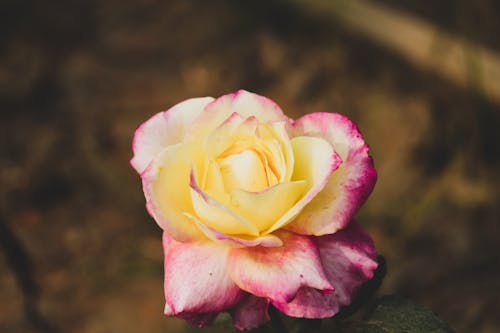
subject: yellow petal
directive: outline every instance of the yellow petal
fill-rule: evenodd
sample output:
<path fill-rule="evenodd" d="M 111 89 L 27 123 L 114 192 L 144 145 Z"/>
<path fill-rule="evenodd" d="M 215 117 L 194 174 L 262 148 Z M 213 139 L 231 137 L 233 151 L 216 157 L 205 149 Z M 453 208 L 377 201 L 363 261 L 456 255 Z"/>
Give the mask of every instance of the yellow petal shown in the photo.
<path fill-rule="evenodd" d="M 203 179 L 200 188 L 210 196 L 219 201 L 224 203 L 229 201 L 229 196 L 225 190 L 224 181 L 218 164 L 213 160 L 208 160 Z"/>
<path fill-rule="evenodd" d="M 252 222 L 260 231 L 270 228 L 284 214 L 303 196 L 306 189 L 306 181 L 295 181 L 293 182 L 280 183 L 261 192 L 255 193 L 239 190 L 234 190 L 231 194 L 231 208 L 245 219 Z"/>
<path fill-rule="evenodd" d="M 266 174 L 266 170 L 260 157 L 253 150 L 246 150 L 240 153 L 231 155 L 225 158 L 219 160 L 219 166 L 226 190 L 239 189 L 246 191 L 251 191 L 255 192 L 260 191 L 268 187 L 268 179 Z"/>
<path fill-rule="evenodd" d="M 210 156 L 214 158 L 222 155 L 226 156 L 235 150 L 235 148 L 228 151 L 235 143 L 239 143 L 247 141 L 253 142 L 256 141 L 256 130 L 259 124 L 258 120 L 255 117 L 243 118 L 240 114 L 234 113 L 212 132 L 207 137 L 205 144 L 205 148 Z"/>
<path fill-rule="evenodd" d="M 219 232 L 214 229 L 209 227 L 201 222 L 198 218 L 192 215 L 186 213 L 185 215 L 192 220 L 207 237 L 212 240 L 222 245 L 223 245 L 235 248 L 260 246 L 267 247 L 279 247 L 283 245 L 283 243 L 280 238 L 273 234 L 269 234 L 261 236 L 235 235 L 230 235 Z"/>
<path fill-rule="evenodd" d="M 320 138 L 303 136 L 294 138 L 290 141 L 294 152 L 294 169 L 292 177 L 293 181 L 301 180 L 306 182 L 307 186 L 307 191 L 303 197 L 274 224 L 267 232 L 272 232 L 281 228 L 293 220 L 310 201 L 321 191 L 328 181 L 332 173 L 338 168 L 342 161 L 333 148 L 326 140 Z"/>
<path fill-rule="evenodd" d="M 338 167 L 337 162 L 340 162 L 339 157 L 334 150 L 331 144 L 325 140 L 320 138 L 304 136 L 296 137 L 291 140 L 295 159 L 294 168 L 292 178 L 294 180 L 305 180 L 309 185 L 311 187 L 320 182 L 325 180 L 325 175 L 330 174 L 331 172 L 332 165 L 336 165 L 335 168 Z"/>
<path fill-rule="evenodd" d="M 292 176 L 293 171 L 294 157 L 290 139 L 288 136 L 286 129 L 287 122 L 283 121 L 276 121 L 278 122 L 264 123 L 258 128 L 259 134 L 271 151 L 271 153 L 274 158 L 273 162 L 276 169 L 275 174 L 279 175 L 279 182 L 283 182 L 290 181 Z"/>
<path fill-rule="evenodd" d="M 148 169 L 142 174 L 144 192 L 146 196 L 148 209 L 162 229 L 166 230 L 173 238 L 182 241 L 188 241 L 199 238 L 203 236 L 195 225 L 182 214 L 185 212 L 193 212 L 190 195 L 189 185 L 190 179 L 190 170 L 193 158 L 196 158 L 198 149 L 194 146 L 185 144 L 177 144 L 168 147 L 163 151 Z"/>
<path fill-rule="evenodd" d="M 190 132 L 193 137 L 205 137 L 227 119 L 234 113 L 240 114 L 243 118 L 254 117 L 263 122 L 279 121 L 282 120 L 291 121 L 283 113 L 277 104 L 267 98 L 245 91 L 241 90 L 234 93 L 222 96 L 206 106 L 204 110 L 193 124 Z"/>
<path fill-rule="evenodd" d="M 226 205 L 211 197 L 206 193 L 202 191 L 197 184 L 195 179 L 194 172 L 191 173 L 190 194 L 193 208 L 200 221 L 210 227 L 222 233 L 229 234 L 244 234 L 256 236 L 259 234 L 257 228 L 226 206 Z"/>

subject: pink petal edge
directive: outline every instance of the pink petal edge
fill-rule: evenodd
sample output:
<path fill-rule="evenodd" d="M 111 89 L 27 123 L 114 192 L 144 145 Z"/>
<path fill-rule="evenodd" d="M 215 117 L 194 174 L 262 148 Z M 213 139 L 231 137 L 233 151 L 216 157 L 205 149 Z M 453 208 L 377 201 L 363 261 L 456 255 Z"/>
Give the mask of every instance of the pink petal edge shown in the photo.
<path fill-rule="evenodd" d="M 163 233 L 163 241 L 165 257 L 165 272 L 164 287 L 166 303 L 166 312 L 182 317 L 182 314 L 198 314 L 203 315 L 211 313 L 217 313 L 231 309 L 243 298 L 244 293 L 231 279 L 226 268 L 226 263 L 228 248 L 222 247 L 210 242 L 199 242 L 183 243 L 175 241 L 167 233 Z"/>
<path fill-rule="evenodd" d="M 264 122 L 281 121 L 285 120 L 288 124 L 292 121 L 285 115 L 281 109 L 275 102 L 268 98 L 260 95 L 243 90 L 238 90 L 236 92 L 224 95 L 216 99 L 207 105 L 204 110 L 195 121 L 193 126 L 188 132 L 188 137 L 206 137 L 212 131 L 220 125 L 234 113 L 238 114 L 244 118 L 252 117 L 253 116 L 259 120 Z"/>
<path fill-rule="evenodd" d="M 153 116 L 139 126 L 135 131 L 132 144 L 133 156 L 130 161 L 131 165 L 139 174 L 143 172 L 153 159 L 167 146 L 178 143 L 182 141 L 186 131 L 202 111 L 206 105 L 215 100 L 211 97 L 204 97 L 200 98 L 194 98 L 186 100 L 175 105 L 166 111 L 158 113 Z"/>
<path fill-rule="evenodd" d="M 358 128 L 351 120 L 344 116 L 336 113 L 313 113 L 304 116 L 295 121 L 291 128 L 292 136 L 299 136 L 303 135 L 320 137 L 328 141 L 340 155 L 343 161 L 342 165 L 332 175 L 325 187 L 311 201 L 302 211 L 293 222 L 286 226 L 286 229 L 302 234 L 319 236 L 333 233 L 347 225 L 371 193 L 375 184 L 377 177 L 372 158 L 368 153 L 369 147 L 364 141 Z"/>
<path fill-rule="evenodd" d="M 300 217 L 300 213 L 308 204 L 312 200 L 322 191 L 327 184 L 332 174 L 341 166 L 342 162 L 341 158 L 336 152 L 332 150 L 329 162 L 321 181 L 313 185 L 309 190 L 297 203 L 278 220 L 267 232 L 273 232 L 285 226 L 289 223 L 294 225 L 295 220 L 291 221 L 298 213 Z"/>
<path fill-rule="evenodd" d="M 361 285 L 373 277 L 374 272 L 378 265 L 376 258 L 376 252 L 373 242 L 369 236 L 356 222 L 351 222 L 348 228 L 331 235 L 316 237 L 316 241 L 318 245 L 323 266 L 330 282 L 336 290 L 330 294 L 324 294 L 312 288 L 306 287 L 301 288 L 294 299 L 290 303 L 273 301 L 273 305 L 289 316 L 311 318 L 324 318 L 333 316 L 339 311 L 340 307 L 345 306 L 351 303 Z"/>
<path fill-rule="evenodd" d="M 289 120 L 276 102 L 264 96 L 241 89 L 238 91 L 221 96 L 207 105 L 207 112 L 227 105 L 232 107 L 228 108 L 230 114 L 235 112 L 241 115 L 245 118 L 255 116 L 258 120 L 267 122 L 281 120 Z"/>

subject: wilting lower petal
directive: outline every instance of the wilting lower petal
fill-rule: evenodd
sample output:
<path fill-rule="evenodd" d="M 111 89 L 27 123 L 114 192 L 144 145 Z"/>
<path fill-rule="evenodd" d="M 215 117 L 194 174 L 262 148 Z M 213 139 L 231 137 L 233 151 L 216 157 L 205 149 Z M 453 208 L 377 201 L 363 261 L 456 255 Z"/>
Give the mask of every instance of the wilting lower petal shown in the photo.
<path fill-rule="evenodd" d="M 212 325 L 214 321 L 219 313 L 220 312 L 210 313 L 199 313 L 185 312 L 177 315 L 177 317 L 181 318 L 187 321 L 193 325 L 200 327 L 200 328 L 208 325 Z"/>
<path fill-rule="evenodd" d="M 266 297 L 278 302 L 288 302 L 294 298 L 300 287 L 306 286 L 328 292 L 334 290 L 327 279 L 322 267 L 317 247 L 310 237 L 302 236 L 287 232 L 278 232 L 277 236 L 284 241 L 282 247 L 268 247 L 234 248 L 229 251 L 228 260 L 228 271 L 234 282 L 242 289 L 258 297 Z"/>
<path fill-rule="evenodd" d="M 373 277 L 373 273 L 378 265 L 376 258 L 376 252 L 374 244 L 370 237 L 356 222 L 352 222 L 347 229 L 342 230 L 334 234 L 318 237 L 317 241 L 320 251 L 322 261 L 330 281 L 335 288 L 335 295 L 341 305 L 345 305 L 350 304 L 355 291 L 361 284 Z"/>
<path fill-rule="evenodd" d="M 242 298 L 244 294 L 240 289 L 231 279 L 226 269 L 226 264 L 228 248 L 222 247 L 210 241 L 185 243 L 177 242 L 164 233 L 163 239 L 165 259 L 165 274 L 164 287 L 166 301 L 171 312 L 178 316 L 184 314 L 198 314 L 203 315 L 225 311 L 236 305 Z"/>
<path fill-rule="evenodd" d="M 265 298 L 260 298 L 249 294 L 230 312 L 233 318 L 233 322 L 235 327 L 240 330 L 250 330 L 256 328 L 270 320 L 270 317 L 268 311 L 269 300 Z"/>
<path fill-rule="evenodd" d="M 298 317 L 315 318 L 323 318 L 332 316 L 337 313 L 340 307 L 350 304 L 358 288 L 366 281 L 373 277 L 373 273 L 377 266 L 376 255 L 373 242 L 363 229 L 353 221 L 348 228 L 331 235 L 321 236 L 316 239 L 321 256 L 321 260 L 329 281 L 335 289 L 332 294 L 325 294 L 311 288 L 304 287 L 298 292 L 296 297 L 290 302 L 272 302 L 275 306 L 287 315 Z"/>
<path fill-rule="evenodd" d="M 153 159 L 167 146 L 179 143 L 182 141 L 187 129 L 190 127 L 194 120 L 201 112 L 207 104 L 214 100 L 210 96 L 203 98 L 195 98 L 184 101 L 174 106 L 165 112 L 161 112 L 152 117 L 138 128 L 135 133 L 132 145 L 134 155 L 130 162 L 138 173 L 142 173 Z"/>
<path fill-rule="evenodd" d="M 336 314 L 339 310 L 339 303 L 336 297 L 332 294 L 325 294 L 315 289 L 307 287 L 302 287 L 298 292 L 295 298 L 290 303 L 282 302 L 273 302 L 273 305 L 278 309 L 289 316 L 304 318 L 327 318 Z"/>
<path fill-rule="evenodd" d="M 323 235 L 333 233 L 346 226 L 371 192 L 375 184 L 377 175 L 371 158 L 368 154 L 368 148 L 355 124 L 347 118 L 341 115 L 333 113 L 313 113 L 300 118 L 294 123 L 291 131 L 293 136 L 313 136 L 322 138 L 329 142 L 344 161 L 331 177 L 323 189 L 301 212 L 293 222 L 285 227 L 290 230 L 298 233 L 311 235 Z"/>

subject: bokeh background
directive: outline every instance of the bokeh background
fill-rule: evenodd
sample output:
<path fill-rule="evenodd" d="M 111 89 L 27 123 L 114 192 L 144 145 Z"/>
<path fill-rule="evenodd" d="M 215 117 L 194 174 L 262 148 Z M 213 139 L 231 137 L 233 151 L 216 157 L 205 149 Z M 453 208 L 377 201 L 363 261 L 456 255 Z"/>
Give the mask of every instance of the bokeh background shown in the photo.
<path fill-rule="evenodd" d="M 336 1 L 316 0 L 264 1 L 140 0 L 64 0 L 45 1 L 3 0 L 0 7 L 0 148 L 0 332 L 93 332 L 178 332 L 197 331 L 180 320 L 163 317 L 161 231 L 146 212 L 139 178 L 129 165 L 133 131 L 143 120 L 189 97 L 218 96 L 242 88 L 268 96 L 278 102 L 290 117 L 316 111 L 340 112 L 355 120 L 368 142 L 380 176 L 374 192 L 357 218 L 372 234 L 380 253 L 386 257 L 389 272 L 378 294 L 400 293 L 432 309 L 458 332 L 500 332 L 500 173 L 500 20 L 500 2 L 493 0 L 424 0 Z M 232 331 L 226 325 L 204 331 Z"/>

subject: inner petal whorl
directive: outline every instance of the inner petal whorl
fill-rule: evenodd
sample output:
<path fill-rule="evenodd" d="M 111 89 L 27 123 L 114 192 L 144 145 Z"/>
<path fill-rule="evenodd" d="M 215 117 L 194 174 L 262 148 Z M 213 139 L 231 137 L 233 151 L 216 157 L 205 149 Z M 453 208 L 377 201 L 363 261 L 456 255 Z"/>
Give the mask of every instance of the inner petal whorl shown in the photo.
<path fill-rule="evenodd" d="M 244 150 L 244 151 L 221 158 L 218 161 L 220 170 L 226 191 L 233 189 L 239 189 L 252 192 L 257 192 L 265 189 L 270 186 L 268 179 L 266 167 L 258 154 L 252 150 Z"/>

